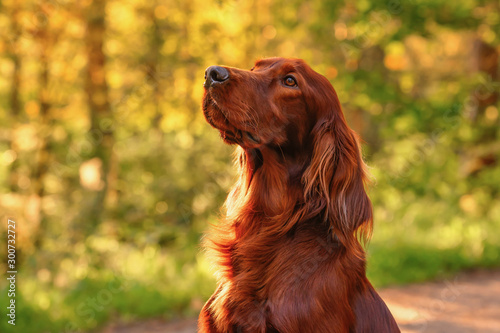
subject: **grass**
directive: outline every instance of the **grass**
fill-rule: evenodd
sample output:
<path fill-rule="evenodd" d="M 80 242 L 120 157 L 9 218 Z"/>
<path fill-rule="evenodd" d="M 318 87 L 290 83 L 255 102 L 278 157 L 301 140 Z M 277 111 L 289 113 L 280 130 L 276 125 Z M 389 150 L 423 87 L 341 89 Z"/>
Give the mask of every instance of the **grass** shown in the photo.
<path fill-rule="evenodd" d="M 441 249 L 412 245 L 397 247 L 385 247 L 375 243 L 369 250 L 368 273 L 368 277 L 376 287 L 380 287 L 392 285 L 399 285 L 425 281 L 430 280 L 447 278 L 460 271 L 469 269 L 482 267 L 485 268 L 498 267 L 500 255 L 500 246 L 492 244 L 485 244 L 484 251 L 484 255 L 478 258 L 468 255 L 465 247 L 459 247 L 448 249 Z"/>
<path fill-rule="evenodd" d="M 171 255 L 167 250 L 152 246 L 144 250 L 135 249 L 125 246 L 112 253 L 107 253 L 106 267 L 87 265 L 83 271 L 75 269 L 74 265 L 63 265 L 51 279 L 40 279 L 40 272 L 25 270 L 18 275 L 18 291 L 16 295 L 17 314 L 16 327 L 7 324 L 5 320 L 0 321 L 0 332 L 9 332 L 38 333 L 43 332 L 78 332 L 93 331 L 111 320 L 135 321 L 151 317 L 160 317 L 171 319 L 182 316 L 193 316 L 198 312 L 201 305 L 213 290 L 214 280 L 203 257 L 196 252 L 194 247 L 182 256 Z M 3 284 L 0 292 L 2 296 L 0 300 L 2 309 L 7 306 L 7 287 Z M 75 263 L 85 256 L 84 253 L 74 258 Z"/>

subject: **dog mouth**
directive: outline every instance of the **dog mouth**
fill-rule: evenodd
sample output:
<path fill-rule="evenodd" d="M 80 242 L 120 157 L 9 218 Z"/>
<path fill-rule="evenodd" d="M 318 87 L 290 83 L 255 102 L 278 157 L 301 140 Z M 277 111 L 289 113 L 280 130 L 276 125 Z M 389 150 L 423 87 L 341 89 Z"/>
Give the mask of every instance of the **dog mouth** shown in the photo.
<path fill-rule="evenodd" d="M 239 126 L 233 121 L 229 121 L 227 110 L 221 107 L 213 97 L 206 93 L 203 103 L 203 107 L 202 107 L 204 115 L 208 123 L 214 128 L 218 129 L 224 142 L 231 144 L 237 144 L 243 147 L 255 147 L 261 144 L 261 140 L 257 134 L 241 128 L 240 127 L 248 128 L 248 126 Z"/>

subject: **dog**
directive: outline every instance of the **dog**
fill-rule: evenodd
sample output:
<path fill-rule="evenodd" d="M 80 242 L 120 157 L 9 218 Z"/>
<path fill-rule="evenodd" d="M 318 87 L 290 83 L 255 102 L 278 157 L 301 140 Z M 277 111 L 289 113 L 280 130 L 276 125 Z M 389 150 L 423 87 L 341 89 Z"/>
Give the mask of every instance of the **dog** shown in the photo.
<path fill-rule="evenodd" d="M 299 59 L 269 58 L 257 61 L 251 71 L 213 65 L 206 70 L 202 108 L 207 122 L 219 131 L 224 142 L 237 146 L 236 159 L 238 178 L 225 203 L 225 214 L 207 237 L 206 247 L 217 265 L 218 288 L 201 311 L 198 322 L 199 332 L 283 333 L 400 332 L 390 311 L 367 279 L 365 254 L 362 244 L 372 234 L 372 206 L 365 189 L 369 177 L 361 155 L 358 136 L 347 125 L 336 93 L 330 82 Z"/>

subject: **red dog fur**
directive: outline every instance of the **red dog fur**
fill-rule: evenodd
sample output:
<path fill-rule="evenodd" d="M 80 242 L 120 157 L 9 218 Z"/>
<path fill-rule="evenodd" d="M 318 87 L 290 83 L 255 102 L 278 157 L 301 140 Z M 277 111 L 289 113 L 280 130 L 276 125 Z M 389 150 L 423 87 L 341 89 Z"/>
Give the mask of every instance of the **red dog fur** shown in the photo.
<path fill-rule="evenodd" d="M 208 122 L 219 130 L 225 143 L 238 145 L 236 161 L 239 169 L 239 178 L 226 200 L 227 213 L 208 238 L 207 247 L 215 255 L 218 268 L 218 288 L 202 309 L 199 319 L 199 332 L 278 332 L 282 333 L 333 332 L 400 332 L 392 315 L 365 276 L 365 253 L 358 239 L 368 239 L 372 225 L 372 206 L 365 190 L 367 175 L 361 155 L 357 136 L 347 125 L 336 93 L 329 81 L 315 72 L 303 60 L 272 58 L 258 61 L 253 69 L 249 71 L 226 67 L 212 66 L 206 72 L 203 112 Z"/>

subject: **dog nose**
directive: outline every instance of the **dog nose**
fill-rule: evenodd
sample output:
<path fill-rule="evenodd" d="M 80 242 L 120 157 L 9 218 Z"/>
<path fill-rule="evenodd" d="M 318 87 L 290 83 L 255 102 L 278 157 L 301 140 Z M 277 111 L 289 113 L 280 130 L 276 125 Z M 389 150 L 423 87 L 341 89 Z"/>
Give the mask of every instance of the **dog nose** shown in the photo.
<path fill-rule="evenodd" d="M 229 73 L 227 69 L 223 67 L 219 66 L 211 66 L 206 69 L 205 74 L 205 80 L 204 87 L 208 88 L 209 87 L 213 86 L 214 84 L 221 83 L 228 80 L 229 78 Z"/>

